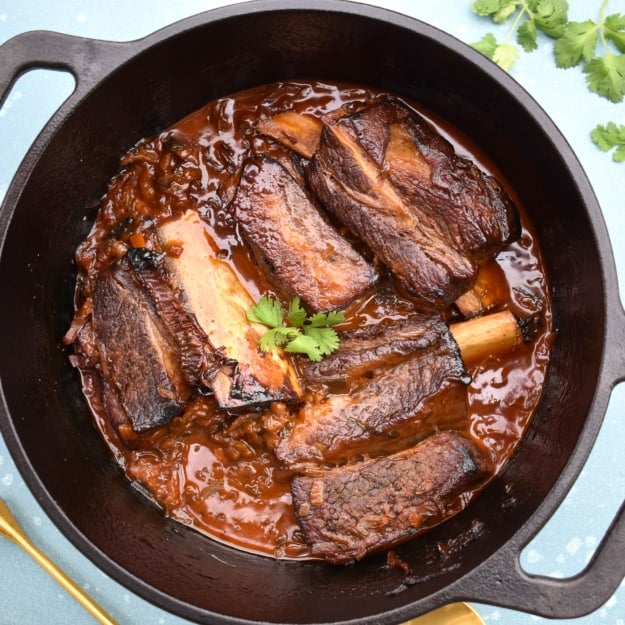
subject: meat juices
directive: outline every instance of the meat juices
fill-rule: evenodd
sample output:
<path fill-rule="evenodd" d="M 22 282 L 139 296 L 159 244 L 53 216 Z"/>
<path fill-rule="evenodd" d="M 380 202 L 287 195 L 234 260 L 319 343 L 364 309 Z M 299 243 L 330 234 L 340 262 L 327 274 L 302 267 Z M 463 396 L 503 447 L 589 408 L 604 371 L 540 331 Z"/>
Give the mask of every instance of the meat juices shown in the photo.
<path fill-rule="evenodd" d="M 66 338 L 98 428 L 130 479 L 140 482 L 167 514 L 216 539 L 274 557 L 350 562 L 418 535 L 462 509 L 504 465 L 526 430 L 540 397 L 552 339 L 549 291 L 537 242 L 520 205 L 520 223 L 511 191 L 479 149 L 431 114 L 393 96 L 358 87 L 309 81 L 294 81 L 268 85 L 216 100 L 152 139 L 143 139 L 122 160 L 122 170 L 112 180 L 92 230 L 77 252 L 76 316 Z M 318 363 L 277 350 L 263 353 L 257 345 L 266 327 L 249 321 L 245 312 L 265 293 L 286 300 L 297 294 L 312 312 L 343 308 L 347 321 L 337 328 L 342 342 L 338 350 Z M 509 315 L 499 326 L 516 330 L 514 318 L 539 317 L 542 323 L 530 342 L 516 344 L 504 355 L 478 353 L 475 362 L 464 363 L 456 341 L 458 322 L 487 310 Z"/>

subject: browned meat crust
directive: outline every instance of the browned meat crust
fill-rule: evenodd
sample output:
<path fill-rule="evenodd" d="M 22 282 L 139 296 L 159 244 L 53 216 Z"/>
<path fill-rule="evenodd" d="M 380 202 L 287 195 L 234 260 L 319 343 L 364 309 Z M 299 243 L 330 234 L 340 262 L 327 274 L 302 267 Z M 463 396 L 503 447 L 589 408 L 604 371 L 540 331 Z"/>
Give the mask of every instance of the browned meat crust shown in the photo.
<path fill-rule="evenodd" d="M 161 321 L 152 302 L 127 269 L 112 267 L 100 273 L 94 287 L 92 323 L 96 349 L 99 353 L 99 370 L 104 388 L 103 399 L 112 408 L 106 412 L 118 418 L 115 425 L 120 426 L 123 413 L 127 416 L 134 430 L 141 431 L 167 423 L 181 410 L 190 393 L 180 366 L 180 357 L 175 340 Z"/>
<path fill-rule="evenodd" d="M 331 395 L 323 399 L 307 403 L 300 412 L 289 435 L 279 442 L 275 450 L 277 456 L 288 468 L 301 468 L 312 463 L 342 463 L 358 455 L 378 455 L 407 447 L 432 432 L 434 428 L 459 428 L 464 427 L 467 413 L 466 384 L 471 380 L 466 372 L 456 344 L 447 327 L 439 317 L 437 322 L 433 318 L 430 322 L 419 349 L 415 349 L 407 359 L 393 366 L 382 369 L 379 374 L 347 393 Z"/>
<path fill-rule="evenodd" d="M 486 462 L 474 444 L 457 433 L 448 431 L 434 434 L 413 448 L 391 456 L 337 468 L 314 475 L 294 477 L 292 491 L 295 508 L 305 539 L 310 545 L 314 556 L 339 564 L 357 560 L 374 551 L 390 547 L 419 533 L 432 517 L 440 517 L 444 514 L 447 500 L 486 476 Z"/>
<path fill-rule="evenodd" d="M 339 350 L 318 362 L 305 360 L 300 364 L 303 375 L 310 385 L 321 384 L 333 385 L 338 382 L 346 386 L 378 368 L 399 363 L 415 352 L 424 350 L 431 346 L 437 332 L 446 332 L 438 315 L 426 315 L 418 314 L 411 317 L 391 322 L 365 326 L 341 332 Z"/>
<path fill-rule="evenodd" d="M 279 162 L 265 154 L 248 160 L 244 165 L 238 190 L 231 206 L 245 240 L 253 251 L 260 266 L 265 269 L 276 286 L 288 296 L 297 295 L 311 308 L 317 311 L 325 311 L 342 307 L 361 292 L 371 286 L 377 279 L 377 272 L 322 215 L 303 185 L 303 179 L 298 180 Z"/>
<path fill-rule="evenodd" d="M 325 122 L 318 151 L 310 163 L 310 186 L 329 210 L 354 233 L 367 243 L 376 255 L 406 282 L 411 291 L 429 308 L 443 309 L 471 286 L 480 264 L 519 235 L 520 227 L 516 208 L 498 182 L 478 169 L 472 162 L 455 154 L 453 146 L 424 119 L 398 99 L 390 97 L 352 114 L 330 116 Z"/>

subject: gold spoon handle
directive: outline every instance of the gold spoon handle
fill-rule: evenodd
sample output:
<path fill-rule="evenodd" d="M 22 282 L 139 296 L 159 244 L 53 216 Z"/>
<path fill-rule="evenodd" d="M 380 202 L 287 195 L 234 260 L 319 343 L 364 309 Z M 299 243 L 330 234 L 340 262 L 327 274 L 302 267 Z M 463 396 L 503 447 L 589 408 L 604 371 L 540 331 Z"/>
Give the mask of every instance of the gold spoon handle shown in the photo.
<path fill-rule="evenodd" d="M 446 605 L 433 611 L 404 623 L 403 625 L 484 625 L 484 622 L 475 610 L 471 606 L 466 603 L 459 602 Z"/>
<path fill-rule="evenodd" d="M 82 606 L 95 617 L 97 621 L 103 625 L 117 625 L 117 623 L 71 579 L 56 565 L 36 547 L 32 544 L 16 521 L 5 502 L 0 498 L 0 535 L 10 539 L 25 551 Z"/>
<path fill-rule="evenodd" d="M 10 539 L 23 549 L 77 601 L 103 625 L 118 625 L 115 621 L 60 569 L 51 561 L 36 547 L 29 540 L 15 519 L 4 501 L 0 497 L 0 535 Z M 483 625 L 483 621 L 475 611 L 466 603 L 456 603 L 445 606 L 422 616 L 411 620 L 403 625 Z"/>

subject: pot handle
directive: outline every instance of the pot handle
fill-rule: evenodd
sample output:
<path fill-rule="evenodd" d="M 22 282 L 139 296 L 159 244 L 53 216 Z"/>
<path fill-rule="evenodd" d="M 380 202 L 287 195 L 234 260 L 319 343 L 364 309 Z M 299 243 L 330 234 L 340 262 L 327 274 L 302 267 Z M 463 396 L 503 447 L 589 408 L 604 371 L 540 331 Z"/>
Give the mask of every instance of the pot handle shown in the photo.
<path fill-rule="evenodd" d="M 77 81 L 74 93 L 88 89 L 115 66 L 129 57 L 129 42 L 112 42 L 86 38 L 49 31 L 31 31 L 13 37 L 0 46 L 0 107 L 14 83 L 24 73 L 33 68 L 45 68 L 69 71 Z"/>
<path fill-rule="evenodd" d="M 549 618 L 576 618 L 583 614 L 588 614 L 598 609 L 611 597 L 625 577 L 625 503 L 623 503 L 590 562 L 582 572 L 570 578 L 560 579 L 526 573 L 520 565 L 519 556 L 524 544 L 497 552 L 478 569 L 470 578 L 468 593 L 469 601 L 496 605 L 500 607 L 527 612 Z M 467 593 L 467 586 L 463 586 L 463 592 Z"/>
<path fill-rule="evenodd" d="M 476 575 L 464 580 L 471 587 L 468 600 L 486 603 L 552 618 L 576 618 L 583 614 L 588 614 L 600 608 L 615 592 L 625 577 L 625 501 L 621 506 L 592 558 L 583 571 L 569 579 L 558 579 L 525 573 L 520 564 L 520 554 L 532 536 L 517 535 L 506 548 L 496 553 L 475 571 Z M 617 294 L 608 300 L 608 318 L 606 344 L 605 380 L 607 392 L 620 382 L 625 381 L 625 311 Z M 616 283 L 616 273 L 612 279 Z"/>

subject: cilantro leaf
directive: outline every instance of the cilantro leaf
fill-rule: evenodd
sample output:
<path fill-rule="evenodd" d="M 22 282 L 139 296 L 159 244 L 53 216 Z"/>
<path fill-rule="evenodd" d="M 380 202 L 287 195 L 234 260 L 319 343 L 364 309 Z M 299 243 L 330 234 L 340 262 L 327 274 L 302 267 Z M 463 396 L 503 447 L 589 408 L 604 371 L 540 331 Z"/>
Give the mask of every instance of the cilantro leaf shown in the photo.
<path fill-rule="evenodd" d="M 279 301 L 264 296 L 260 298 L 257 304 L 253 306 L 246 311 L 246 315 L 249 321 L 255 323 L 260 323 L 274 329 L 282 325 L 284 317 L 284 309 L 282 305 Z"/>
<path fill-rule="evenodd" d="M 617 103 L 622 101 L 625 94 L 625 54 L 618 55 L 608 54 L 606 56 L 593 58 L 582 70 L 587 74 L 586 79 L 589 89 L 613 102 Z"/>
<path fill-rule="evenodd" d="M 529 3 L 529 7 L 532 14 L 531 17 L 540 30 L 550 37 L 557 38 L 562 36 L 568 20 L 568 4 L 567 0 L 535 0 Z"/>
<path fill-rule="evenodd" d="M 305 309 L 301 305 L 300 298 L 296 295 L 289 304 L 287 318 L 291 326 L 298 327 L 302 327 L 307 316 Z"/>
<path fill-rule="evenodd" d="M 531 20 L 527 20 L 518 28 L 517 35 L 517 42 L 522 47 L 525 52 L 531 52 L 537 48 L 537 31 L 535 23 Z"/>
<path fill-rule="evenodd" d="M 612 157 L 615 162 L 625 162 L 625 125 L 618 125 L 614 122 L 608 122 L 605 126 L 601 125 L 597 125 L 591 133 L 591 137 L 594 143 L 603 151 L 608 152 L 616 147 Z"/>
<path fill-rule="evenodd" d="M 473 12 L 481 16 L 487 17 L 491 17 L 492 21 L 499 24 L 504 22 L 523 4 L 522 0 L 475 0 L 471 5 Z"/>
<path fill-rule="evenodd" d="M 501 24 L 505 22 L 516 13 L 516 17 L 513 26 L 513 31 L 518 28 L 517 35 L 525 42 L 518 41 L 521 46 L 530 45 L 536 38 L 531 35 L 539 29 L 552 38 L 561 36 L 568 19 L 568 0 L 475 0 L 471 5 L 473 12 L 481 16 L 490 17 L 494 23 Z M 533 45 L 528 51 L 535 49 Z"/>
<path fill-rule="evenodd" d="M 517 47 L 508 43 L 498 45 L 493 54 L 492 60 L 503 69 L 507 71 L 511 69 L 520 55 L 519 51 Z"/>
<path fill-rule="evenodd" d="M 493 22 L 499 24 L 504 23 L 517 9 L 520 4 L 522 4 L 520 0 L 504 0 L 500 3 L 500 7 L 498 11 L 496 11 L 492 17 Z"/>
<path fill-rule="evenodd" d="M 611 14 L 604 19 L 604 29 L 605 37 L 613 42 L 620 52 L 625 52 L 625 15 L 621 14 Z"/>
<path fill-rule="evenodd" d="M 502 0 L 475 0 L 471 5 L 471 9 L 477 14 L 481 16 L 489 16 L 496 13 L 501 9 L 503 4 Z"/>
<path fill-rule="evenodd" d="M 495 37 L 492 33 L 488 33 L 483 36 L 481 40 L 470 45 L 473 46 L 472 47 L 492 60 L 495 51 L 499 45 Z"/>
<path fill-rule="evenodd" d="M 613 161 L 619 163 L 625 162 L 625 145 L 622 145 L 617 148 L 613 154 Z"/>
<path fill-rule="evenodd" d="M 313 339 L 318 347 L 321 355 L 328 355 L 335 351 L 339 346 L 339 339 L 338 335 L 334 329 L 327 327 L 317 327 L 307 326 L 304 330 L 305 335 Z"/>
<path fill-rule="evenodd" d="M 584 22 L 571 22 L 566 26 L 563 36 L 556 41 L 554 45 L 554 53 L 556 66 L 562 68 L 568 68 L 576 66 L 583 60 L 588 62 L 594 57 L 598 36 L 596 23 L 591 20 L 587 20 Z"/>
<path fill-rule="evenodd" d="M 261 351 L 270 351 L 279 346 L 283 346 L 298 335 L 298 331 L 292 328 L 282 327 L 277 327 L 269 330 L 262 335 L 260 339 L 260 347 Z"/>
<path fill-rule="evenodd" d="M 345 321 L 344 313 L 340 311 L 332 311 L 326 314 L 322 313 L 316 313 L 310 317 L 309 322 L 310 327 L 323 327 L 336 325 L 341 323 Z"/>
<path fill-rule="evenodd" d="M 315 338 L 305 334 L 299 334 L 292 340 L 291 340 L 285 348 L 285 351 L 293 353 L 301 353 L 307 355 L 310 360 L 317 362 L 322 360 L 322 353 L 320 347 Z"/>
<path fill-rule="evenodd" d="M 345 321 L 345 314 L 341 311 L 329 311 L 326 316 L 327 321 L 327 325 L 332 326 L 340 324 Z"/>

